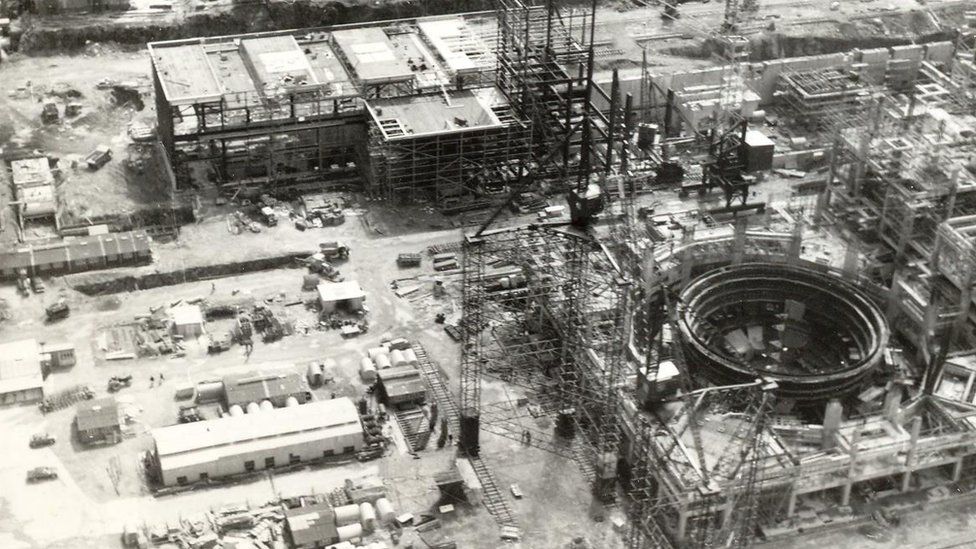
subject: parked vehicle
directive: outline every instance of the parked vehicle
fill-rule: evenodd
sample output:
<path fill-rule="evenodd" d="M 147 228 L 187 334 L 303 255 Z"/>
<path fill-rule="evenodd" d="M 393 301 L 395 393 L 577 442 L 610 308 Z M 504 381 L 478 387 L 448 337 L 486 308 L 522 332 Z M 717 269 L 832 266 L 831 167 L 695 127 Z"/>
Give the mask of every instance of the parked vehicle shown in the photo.
<path fill-rule="evenodd" d="M 45 286 L 40 278 L 34 277 L 31 281 L 34 293 L 40 294 L 45 292 Z"/>
<path fill-rule="evenodd" d="M 53 445 L 56 441 L 55 437 L 54 437 L 48 433 L 38 433 L 31 436 L 29 444 L 30 448 L 38 448 Z"/>
<path fill-rule="evenodd" d="M 46 480 L 50 480 L 58 478 L 58 474 L 55 468 L 49 467 L 37 467 L 28 471 L 27 476 L 27 481 L 30 483 L 38 482 Z"/>
<path fill-rule="evenodd" d="M 421 262 L 421 254 L 417 253 L 400 253 L 397 258 L 397 265 L 400 267 L 416 267 L 420 266 Z"/>
<path fill-rule="evenodd" d="M 45 310 L 47 321 L 53 321 L 65 318 L 70 315 L 70 309 L 66 302 L 63 299 L 49 306 Z"/>
<path fill-rule="evenodd" d="M 88 154 L 84 159 L 84 161 L 90 171 L 96 171 L 109 162 L 112 158 L 112 151 L 106 146 L 99 146 Z"/>
<path fill-rule="evenodd" d="M 208 353 L 213 354 L 219 353 L 230 349 L 233 341 L 233 337 L 229 331 L 217 336 L 210 335 L 208 346 Z"/>
<path fill-rule="evenodd" d="M 124 388 L 131 386 L 132 380 L 132 375 L 130 374 L 125 376 L 113 376 L 109 379 L 107 388 L 108 392 L 113 393 L 118 391 Z"/>
<path fill-rule="evenodd" d="M 351 250 L 344 243 L 337 241 L 329 241 L 319 243 L 320 251 L 327 259 L 347 259 Z"/>
<path fill-rule="evenodd" d="M 264 222 L 267 226 L 272 227 L 277 225 L 277 217 L 275 212 L 273 208 L 269 206 L 265 206 L 260 209 L 261 217 Z"/>

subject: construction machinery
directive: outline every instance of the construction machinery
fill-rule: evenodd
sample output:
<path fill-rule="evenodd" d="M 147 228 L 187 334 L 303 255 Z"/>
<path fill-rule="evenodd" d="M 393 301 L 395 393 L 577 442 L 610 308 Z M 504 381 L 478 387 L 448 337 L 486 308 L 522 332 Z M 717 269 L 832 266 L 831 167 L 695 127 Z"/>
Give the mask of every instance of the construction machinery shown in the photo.
<path fill-rule="evenodd" d="M 34 483 L 49 480 L 53 480 L 58 478 L 58 474 L 57 470 L 51 467 L 37 467 L 28 471 L 27 476 L 27 483 Z"/>
<path fill-rule="evenodd" d="M 130 373 L 123 376 L 114 376 L 110 377 L 107 386 L 108 392 L 112 393 L 117 392 L 120 390 L 131 386 L 133 377 Z"/>
<path fill-rule="evenodd" d="M 39 448 L 49 446 L 55 444 L 56 440 L 55 437 L 46 432 L 44 433 L 37 433 L 32 435 L 29 444 L 30 448 Z"/>
<path fill-rule="evenodd" d="M 68 317 L 70 313 L 70 309 L 67 303 L 63 298 L 55 303 L 46 307 L 45 312 L 47 321 L 56 321 Z"/>

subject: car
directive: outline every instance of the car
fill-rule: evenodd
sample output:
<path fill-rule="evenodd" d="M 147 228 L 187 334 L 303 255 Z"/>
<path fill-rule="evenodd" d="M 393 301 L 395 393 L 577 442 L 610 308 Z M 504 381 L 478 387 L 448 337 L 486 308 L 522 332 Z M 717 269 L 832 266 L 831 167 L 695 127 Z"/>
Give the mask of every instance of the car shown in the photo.
<path fill-rule="evenodd" d="M 32 286 L 34 293 L 40 294 L 45 292 L 45 286 L 41 279 L 37 277 L 31 279 Z"/>
<path fill-rule="evenodd" d="M 48 321 L 54 321 L 65 318 L 70 315 L 70 308 L 65 300 L 62 299 L 57 302 L 45 308 L 46 317 Z"/>
<path fill-rule="evenodd" d="M 44 466 L 34 468 L 28 471 L 27 476 L 27 481 L 32 483 L 47 480 L 52 480 L 58 478 L 57 470 L 51 467 L 42 467 Z"/>
<path fill-rule="evenodd" d="M 39 433 L 32 435 L 29 444 L 30 448 L 38 448 L 53 445 L 56 441 L 55 437 L 47 433 Z"/>

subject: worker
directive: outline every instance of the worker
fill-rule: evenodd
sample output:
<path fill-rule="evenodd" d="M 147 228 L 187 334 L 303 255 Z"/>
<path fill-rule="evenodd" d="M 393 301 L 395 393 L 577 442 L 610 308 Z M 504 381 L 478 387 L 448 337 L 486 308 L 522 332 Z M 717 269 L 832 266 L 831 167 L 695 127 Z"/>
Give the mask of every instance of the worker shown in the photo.
<path fill-rule="evenodd" d="M 527 430 L 525 432 L 525 443 L 527 446 L 531 445 L 531 432 Z"/>
<path fill-rule="evenodd" d="M 215 292 L 215 282 L 212 282 L 211 285 L 211 294 L 214 294 Z"/>
<path fill-rule="evenodd" d="M 150 387 L 154 387 L 154 385 L 155 381 L 154 376 L 150 376 Z"/>
<path fill-rule="evenodd" d="M 159 374 L 160 386 L 163 382 L 164 380 L 164 376 L 163 373 L 161 373 Z"/>

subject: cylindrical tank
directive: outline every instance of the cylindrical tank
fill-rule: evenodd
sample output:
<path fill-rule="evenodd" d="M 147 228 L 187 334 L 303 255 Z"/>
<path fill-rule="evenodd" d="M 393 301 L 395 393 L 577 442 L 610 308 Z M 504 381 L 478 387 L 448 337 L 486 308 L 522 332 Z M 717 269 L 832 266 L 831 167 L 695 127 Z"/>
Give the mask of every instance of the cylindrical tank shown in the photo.
<path fill-rule="evenodd" d="M 377 516 L 381 523 L 391 523 L 395 518 L 394 510 L 391 502 L 387 498 L 383 497 L 378 499 L 375 504 L 375 508 Z"/>
<path fill-rule="evenodd" d="M 260 412 L 260 405 L 256 402 L 249 402 L 246 407 L 246 411 L 248 414 L 252 414 Z"/>
<path fill-rule="evenodd" d="M 407 348 L 402 351 L 407 362 L 411 365 L 415 366 L 419 365 L 419 361 L 416 354 L 412 348 Z"/>
<path fill-rule="evenodd" d="M 360 506 L 355 504 L 351 504 L 335 507 L 334 510 L 337 525 L 342 526 L 360 522 Z"/>
<path fill-rule="evenodd" d="M 345 541 L 360 538 L 363 534 L 363 530 L 362 525 L 358 523 L 341 526 L 337 527 L 337 533 L 340 541 Z"/>
<path fill-rule="evenodd" d="M 371 383 L 375 382 L 376 376 L 376 367 L 371 359 L 367 357 L 363 357 L 360 364 L 360 377 L 364 383 Z"/>
<path fill-rule="evenodd" d="M 646 149 L 650 147 L 654 144 L 659 129 L 659 125 L 655 124 L 642 123 L 638 125 L 638 139 L 637 144 L 639 149 Z"/>
<path fill-rule="evenodd" d="M 368 533 L 372 533 L 375 528 L 376 513 L 371 503 L 367 502 L 360 503 L 361 523 L 365 532 Z"/>
<path fill-rule="evenodd" d="M 297 406 L 300 404 L 296 397 L 292 396 L 289 396 L 286 400 L 285 405 L 286 407 L 290 407 Z"/>
<path fill-rule="evenodd" d="M 389 354 L 379 354 L 372 358 L 375 363 L 377 370 L 380 370 L 389 368 L 392 366 Z"/>
<path fill-rule="evenodd" d="M 198 384 L 196 390 L 196 401 L 199 403 L 206 403 L 221 400 L 224 394 L 224 387 L 222 382 L 218 381 L 206 382 Z"/>
<path fill-rule="evenodd" d="M 367 354 L 371 359 L 375 360 L 377 355 L 385 354 L 389 353 L 385 347 L 375 347 L 367 350 Z"/>
<path fill-rule="evenodd" d="M 265 411 L 273 410 L 275 408 L 274 407 L 273 403 L 269 400 L 263 400 L 260 404 L 260 410 Z"/>
<path fill-rule="evenodd" d="M 236 417 L 243 416 L 244 412 L 243 408 L 239 405 L 234 404 L 229 409 L 229 416 Z"/>
<path fill-rule="evenodd" d="M 393 350 L 390 354 L 390 358 L 393 366 L 396 367 L 403 366 L 407 364 L 403 351 L 399 350 Z"/>

